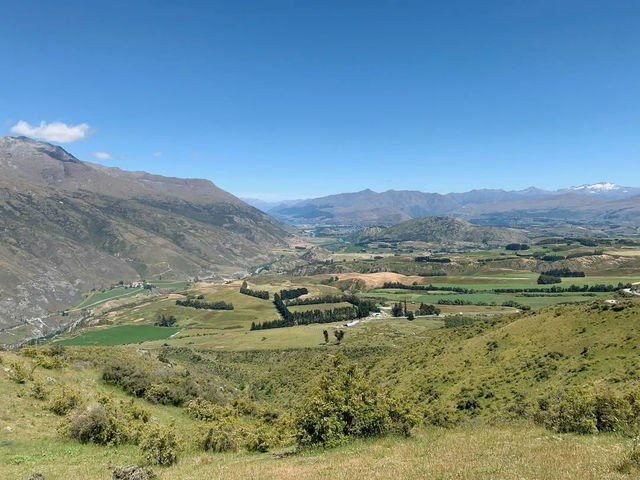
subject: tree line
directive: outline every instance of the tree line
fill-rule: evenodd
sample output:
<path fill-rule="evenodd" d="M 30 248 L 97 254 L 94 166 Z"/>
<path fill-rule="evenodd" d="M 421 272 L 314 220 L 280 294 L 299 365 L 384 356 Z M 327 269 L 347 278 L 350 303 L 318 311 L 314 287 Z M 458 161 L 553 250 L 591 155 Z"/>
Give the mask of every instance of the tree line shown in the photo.
<path fill-rule="evenodd" d="M 581 286 L 573 284 L 568 287 L 555 286 L 544 288 L 508 288 L 492 289 L 493 293 L 569 293 L 592 292 L 613 292 L 625 288 L 630 288 L 631 284 L 618 283 L 618 285 L 612 285 L 598 284 L 590 286 L 585 284 Z"/>
<path fill-rule="evenodd" d="M 176 316 L 172 315 L 167 316 L 163 314 L 158 316 L 154 324 L 155 326 L 166 327 L 170 327 L 174 325 L 177 321 Z"/>
<path fill-rule="evenodd" d="M 585 271 L 573 271 L 568 268 L 564 267 L 564 268 L 551 269 L 544 272 L 542 272 L 546 275 L 558 277 L 585 277 Z"/>
<path fill-rule="evenodd" d="M 280 296 L 282 300 L 285 300 L 294 299 L 308 293 L 308 289 L 304 287 L 299 287 L 301 288 L 288 289 L 284 289 L 280 291 Z"/>
<path fill-rule="evenodd" d="M 561 283 L 562 279 L 558 276 L 549 275 L 545 273 L 541 274 L 540 274 L 537 280 L 537 284 L 543 285 L 550 284 L 554 284 Z"/>
<path fill-rule="evenodd" d="M 198 309 L 217 310 L 234 310 L 233 304 L 222 301 L 208 302 L 192 299 L 181 300 L 176 300 L 176 305 Z"/>
<path fill-rule="evenodd" d="M 437 291 L 450 291 L 458 293 L 469 294 L 476 293 L 476 290 L 468 288 L 451 286 L 447 286 L 421 285 L 409 285 L 403 284 L 399 282 L 385 282 L 382 287 L 384 289 L 401 289 L 414 290 Z"/>
<path fill-rule="evenodd" d="M 592 286 L 586 285 L 581 286 L 573 284 L 568 287 L 562 287 L 558 286 L 538 288 L 497 288 L 486 290 L 495 293 L 560 293 L 599 292 L 611 292 L 626 288 L 631 288 L 631 283 L 618 283 L 618 285 L 613 285 L 597 284 Z M 449 291 L 462 294 L 470 294 L 477 293 L 477 290 L 463 287 L 424 285 L 407 285 L 397 282 L 385 282 L 382 287 L 384 289 L 398 289 L 432 291 Z"/>
<path fill-rule="evenodd" d="M 260 290 L 253 290 L 249 288 L 248 289 L 248 285 L 246 281 L 244 281 L 241 286 L 240 289 L 240 293 L 246 295 L 251 296 L 262 299 L 269 299 L 269 293 L 268 291 Z"/>
<path fill-rule="evenodd" d="M 315 309 L 313 310 L 292 312 L 284 302 L 279 294 L 275 294 L 273 302 L 276 309 L 280 315 L 280 319 L 277 319 L 260 323 L 252 322 L 251 330 L 289 327 L 297 325 L 305 325 L 315 323 L 327 323 L 347 321 L 368 316 L 373 311 L 379 310 L 373 301 L 364 299 L 354 296 L 345 296 L 343 300 L 352 304 L 350 307 L 341 307 L 328 310 Z"/>
<path fill-rule="evenodd" d="M 277 319 L 260 323 L 252 322 L 251 329 L 252 330 L 289 327 L 297 325 L 304 325 L 322 323 L 327 323 L 349 321 L 357 318 L 357 310 L 354 306 L 336 308 L 329 310 L 324 310 L 316 309 L 307 311 L 291 312 L 281 319 Z"/>
<path fill-rule="evenodd" d="M 529 250 L 530 248 L 531 247 L 527 244 L 515 243 L 511 243 L 505 246 L 506 251 L 507 250 L 514 251 L 525 250 Z"/>
<path fill-rule="evenodd" d="M 414 258 L 415 262 L 439 263 L 451 263 L 451 258 L 441 257 L 422 256 L 418 256 Z"/>
<path fill-rule="evenodd" d="M 399 302 L 395 303 L 392 307 L 391 314 L 395 317 L 399 317 L 406 316 L 410 320 L 414 320 L 414 313 L 408 310 L 407 306 L 407 302 L 405 300 L 404 304 Z M 416 312 L 417 315 L 425 316 L 426 315 L 439 315 L 441 312 L 441 310 L 435 306 L 430 304 L 420 303 L 420 305 Z"/>

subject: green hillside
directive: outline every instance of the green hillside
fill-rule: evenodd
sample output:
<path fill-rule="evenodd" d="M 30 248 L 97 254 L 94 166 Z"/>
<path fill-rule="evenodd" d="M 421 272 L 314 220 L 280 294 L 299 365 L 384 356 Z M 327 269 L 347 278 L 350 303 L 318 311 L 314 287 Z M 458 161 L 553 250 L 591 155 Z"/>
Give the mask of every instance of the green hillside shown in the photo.
<path fill-rule="evenodd" d="M 630 455 L 633 443 L 628 437 L 639 414 L 634 400 L 639 398 L 640 301 L 619 296 L 615 305 L 596 298 L 584 304 L 546 307 L 538 311 L 479 319 L 468 327 L 444 328 L 442 321 L 391 319 L 365 322 L 349 331 L 342 342 L 322 341 L 322 324 L 243 333 L 242 341 L 223 350 L 208 342 L 216 336 L 180 336 L 136 346 L 90 347 L 27 347 L 17 352 L 0 352 L 3 368 L 0 378 L 0 401 L 9 407 L 2 413 L 0 436 L 0 477 L 19 479 L 40 471 L 47 478 L 111 478 L 106 465 L 146 464 L 150 436 L 166 439 L 179 460 L 174 466 L 151 466 L 161 478 L 325 478 L 333 473 L 339 478 L 426 478 L 574 478 L 627 478 L 635 467 Z M 392 426 L 404 416 L 390 415 L 388 427 L 363 439 L 344 437 L 333 450 L 303 449 L 298 432 L 319 391 L 313 389 L 323 377 L 338 393 L 353 381 L 383 401 L 372 411 L 385 412 L 387 399 L 398 398 L 411 415 L 411 438 L 395 435 Z M 102 446 L 77 434 L 90 412 L 104 412 L 111 432 Z M 273 334 L 283 339 L 269 348 L 263 346 Z M 299 347 L 285 347 L 284 338 L 298 339 Z M 305 332 L 313 332 L 313 341 L 303 342 Z M 63 465 L 57 460 L 61 454 L 69 460 Z M 569 405 L 579 405 L 580 409 L 561 410 Z"/>

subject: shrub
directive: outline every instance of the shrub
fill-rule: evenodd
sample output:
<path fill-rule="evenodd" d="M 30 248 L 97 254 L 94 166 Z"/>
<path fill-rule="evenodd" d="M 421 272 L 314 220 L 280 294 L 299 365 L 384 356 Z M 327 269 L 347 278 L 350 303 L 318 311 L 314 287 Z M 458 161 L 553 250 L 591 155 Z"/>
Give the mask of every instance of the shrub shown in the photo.
<path fill-rule="evenodd" d="M 83 443 L 93 443 L 101 445 L 119 445 L 125 443 L 139 443 L 141 432 L 145 423 L 149 420 L 150 414 L 147 409 L 135 405 L 133 401 L 118 401 L 108 396 L 104 396 L 95 403 L 83 408 L 78 408 L 70 418 L 65 430 L 66 435 Z"/>
<path fill-rule="evenodd" d="M 637 393 L 633 392 L 623 395 L 612 392 L 574 387 L 556 394 L 551 401 L 539 401 L 540 410 L 539 415 L 542 421 L 549 427 L 561 433 L 578 433 L 585 434 L 603 432 L 621 431 L 636 423 L 638 418 L 637 406 L 635 402 Z"/>
<path fill-rule="evenodd" d="M 622 430 L 627 426 L 632 413 L 631 406 L 623 397 L 614 394 L 610 391 L 606 391 L 601 393 L 596 394 L 593 399 L 596 419 L 596 427 L 599 432 L 610 432 Z"/>
<path fill-rule="evenodd" d="M 221 422 L 216 422 L 212 424 L 208 424 L 202 431 L 198 443 L 201 448 L 206 451 L 221 452 L 235 451 L 238 449 L 239 445 L 238 433 L 228 421 Z"/>
<path fill-rule="evenodd" d="M 179 446 L 177 437 L 175 433 L 175 426 L 172 422 L 168 427 L 162 427 L 156 424 L 150 425 L 144 433 L 140 446 L 146 460 L 153 464 L 163 466 L 169 466 L 177 463 L 178 458 L 177 455 Z"/>
<path fill-rule="evenodd" d="M 9 379 L 19 384 L 23 384 L 28 380 L 29 374 L 26 368 L 22 363 L 12 362 L 10 365 L 8 375 Z"/>
<path fill-rule="evenodd" d="M 434 306 L 434 305 L 421 303 L 417 311 L 418 315 L 438 315 L 442 312 L 441 311 L 438 307 Z"/>
<path fill-rule="evenodd" d="M 107 413 L 104 405 L 97 403 L 77 410 L 71 418 L 69 425 L 67 427 L 67 433 L 69 437 L 77 440 L 83 443 L 94 443 L 104 445 L 111 443 L 121 443 L 122 438 L 121 431 L 116 422 L 110 421 L 107 417 Z"/>
<path fill-rule="evenodd" d="M 114 360 L 107 364 L 103 370 L 102 378 L 107 383 L 119 386 L 128 393 L 139 397 L 144 396 L 146 390 L 150 387 L 152 382 L 147 372 L 134 366 L 119 360 Z"/>
<path fill-rule="evenodd" d="M 113 469 L 113 474 L 112 476 L 113 480 L 156 480 L 157 476 L 150 467 L 142 467 L 135 465 L 128 465 L 130 466 L 117 467 Z"/>
<path fill-rule="evenodd" d="M 349 363 L 344 356 L 340 355 L 332 359 L 328 370 L 318 380 L 299 408 L 299 414 L 294 423 L 297 441 L 300 446 L 308 446 L 315 445 L 332 446 L 349 437 L 366 437 L 394 433 L 408 434 L 416 421 L 416 417 L 405 401 L 400 397 L 391 397 L 375 389 L 355 366 Z"/>
<path fill-rule="evenodd" d="M 156 326 L 165 327 L 169 327 L 174 326 L 177 321 L 176 317 L 173 315 L 169 315 L 167 316 L 163 314 L 158 316 L 154 324 Z"/>
<path fill-rule="evenodd" d="M 31 391 L 30 393 L 32 397 L 38 400 L 44 400 L 48 397 L 49 393 L 47 388 L 44 382 L 40 379 L 36 379 L 33 383 L 31 387 Z"/>
<path fill-rule="evenodd" d="M 65 386 L 60 386 L 51 394 L 48 409 L 58 415 L 64 415 L 76 407 L 81 403 L 81 396 L 79 391 L 73 387 Z"/>
<path fill-rule="evenodd" d="M 200 420 L 209 421 L 219 420 L 223 418 L 231 416 L 235 414 L 234 410 L 228 407 L 215 404 L 207 400 L 200 398 L 190 401 L 187 406 L 187 411 L 192 417 Z"/>
<path fill-rule="evenodd" d="M 158 383 L 153 385 L 145 392 L 145 398 L 152 403 L 179 406 L 185 401 L 185 392 L 177 385 L 169 383 Z"/>
<path fill-rule="evenodd" d="M 263 426 L 252 429 L 243 431 L 244 441 L 244 445 L 247 450 L 251 452 L 259 452 L 263 453 L 268 451 L 273 442 L 272 436 L 267 428 Z"/>
<path fill-rule="evenodd" d="M 404 315 L 404 309 L 401 303 L 396 303 L 392 306 L 391 314 L 395 317 L 400 317 Z"/>

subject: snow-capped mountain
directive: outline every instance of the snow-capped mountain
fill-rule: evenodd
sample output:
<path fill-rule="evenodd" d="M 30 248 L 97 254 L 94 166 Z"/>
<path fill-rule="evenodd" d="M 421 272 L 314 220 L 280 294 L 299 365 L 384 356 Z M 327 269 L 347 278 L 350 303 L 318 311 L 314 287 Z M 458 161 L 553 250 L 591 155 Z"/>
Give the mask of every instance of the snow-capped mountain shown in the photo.
<path fill-rule="evenodd" d="M 567 192 L 592 195 L 597 196 L 615 199 L 625 198 L 640 194 L 640 188 L 621 186 L 611 182 L 600 182 L 598 183 L 581 185 L 579 186 L 573 186 L 566 190 Z"/>

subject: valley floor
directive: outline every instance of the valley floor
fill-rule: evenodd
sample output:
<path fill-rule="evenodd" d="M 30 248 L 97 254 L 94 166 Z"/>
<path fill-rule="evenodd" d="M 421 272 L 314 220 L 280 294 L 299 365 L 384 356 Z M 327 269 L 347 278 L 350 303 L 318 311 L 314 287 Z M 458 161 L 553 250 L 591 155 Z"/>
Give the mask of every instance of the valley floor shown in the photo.
<path fill-rule="evenodd" d="M 513 423 L 501 425 L 479 423 L 447 429 L 433 427 L 419 431 L 410 439 L 392 437 L 367 441 L 355 441 L 345 446 L 330 450 L 320 450 L 279 458 L 269 454 L 196 454 L 184 456 L 175 467 L 155 469 L 161 480 L 239 479 L 333 479 L 458 479 L 553 480 L 582 479 L 587 480 L 628 479 L 633 477 L 618 472 L 616 468 L 630 447 L 630 440 L 618 435 L 558 435 L 527 423 Z M 123 465 L 139 461 L 135 447 L 105 448 L 52 438 L 43 442 L 13 443 L 4 427 L 0 439 L 0 478 L 11 480 L 25 480 L 35 471 L 41 472 L 46 480 L 63 478 L 67 480 L 111 479 L 108 464 Z"/>

